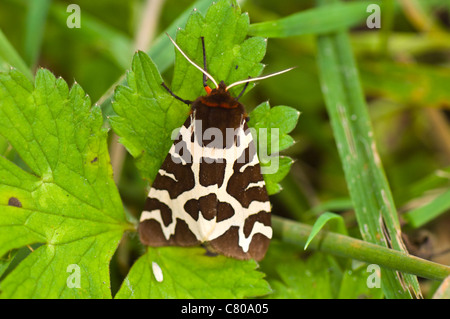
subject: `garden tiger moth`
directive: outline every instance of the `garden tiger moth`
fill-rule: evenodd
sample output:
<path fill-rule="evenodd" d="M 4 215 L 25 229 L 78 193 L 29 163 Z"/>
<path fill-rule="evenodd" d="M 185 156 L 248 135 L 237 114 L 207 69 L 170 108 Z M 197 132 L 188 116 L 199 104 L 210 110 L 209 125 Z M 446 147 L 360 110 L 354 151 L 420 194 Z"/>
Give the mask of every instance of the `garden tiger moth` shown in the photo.
<path fill-rule="evenodd" d="M 191 106 L 191 113 L 181 128 L 152 185 L 140 218 L 139 231 L 141 243 L 150 246 L 192 246 L 204 244 L 209 251 L 238 259 L 250 259 L 261 260 L 265 255 L 272 236 L 270 204 L 252 135 L 247 125 L 248 117 L 244 107 L 238 100 L 244 92 L 249 82 L 263 79 L 286 72 L 292 68 L 261 77 L 239 81 L 227 86 L 222 80 L 219 85 L 207 71 L 206 65 L 205 44 L 202 38 L 204 68 L 199 67 L 180 49 L 173 39 L 169 36 L 176 49 L 194 66 L 203 73 L 203 84 L 207 95 L 198 97 L 195 101 L 185 100 L 173 94 L 166 85 L 162 84 L 172 96 Z M 246 85 L 236 98 L 231 96 L 229 88 L 242 84 Z M 207 84 L 208 77 L 216 87 L 212 90 Z"/>

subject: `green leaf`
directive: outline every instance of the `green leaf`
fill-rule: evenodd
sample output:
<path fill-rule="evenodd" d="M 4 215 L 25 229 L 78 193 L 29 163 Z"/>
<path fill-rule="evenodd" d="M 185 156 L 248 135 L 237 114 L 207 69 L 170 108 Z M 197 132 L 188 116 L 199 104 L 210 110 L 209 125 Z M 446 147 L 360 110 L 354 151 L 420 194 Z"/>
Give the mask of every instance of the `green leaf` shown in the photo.
<path fill-rule="evenodd" d="M 259 134 L 260 129 L 268 129 L 268 135 L 266 139 L 259 141 L 270 153 L 277 153 L 288 148 L 294 144 L 294 139 L 288 134 L 296 127 L 300 112 L 294 108 L 287 106 L 276 106 L 271 108 L 269 102 L 263 102 L 250 113 L 250 119 L 249 126 L 255 128 Z M 278 129 L 278 135 L 272 136 L 271 131 L 274 129 Z M 272 146 L 272 138 L 276 144 Z"/>
<path fill-rule="evenodd" d="M 319 217 L 316 221 L 313 226 L 310 234 L 305 244 L 304 249 L 306 250 L 309 244 L 312 240 L 327 223 L 332 224 L 331 226 L 333 231 L 344 235 L 348 235 L 345 225 L 344 220 L 340 215 L 330 212 L 326 212 L 319 216 Z M 331 222 L 335 221 L 335 223 Z"/>
<path fill-rule="evenodd" d="M 162 73 L 166 71 L 169 67 L 173 65 L 175 54 L 173 45 L 167 36 L 166 33 L 170 34 L 174 39 L 177 28 L 184 27 L 189 16 L 194 9 L 204 13 L 213 0 L 197 0 L 188 7 L 153 41 L 151 47 L 147 53 L 158 67 L 159 71 Z M 125 85 L 126 74 L 123 74 L 113 86 L 105 92 L 98 102 L 102 107 L 104 116 L 113 114 L 111 103 L 115 87 L 118 85 Z M 116 58 L 121 65 L 124 58 L 123 52 L 117 50 L 114 45 L 114 49 L 110 49 Z M 100 38 L 108 38 L 108 34 L 102 33 L 99 32 L 95 40 L 96 41 Z M 126 66 L 123 67 L 127 69 L 129 62 L 128 53 L 125 52 L 125 60 Z M 119 38 L 116 45 L 120 45 L 119 48 L 123 46 L 119 44 L 124 41 Z M 105 45 L 106 48 L 110 48 L 110 45 Z M 126 48 L 131 47 L 128 44 Z"/>
<path fill-rule="evenodd" d="M 372 273 L 368 271 L 368 265 L 364 263 L 353 262 L 351 267 L 343 272 L 342 280 L 341 280 L 339 292 L 337 298 L 342 299 L 378 299 L 383 297 L 382 289 L 375 287 L 370 288 L 367 282 L 368 278 Z M 356 265 L 356 267 L 352 266 Z"/>
<path fill-rule="evenodd" d="M 279 152 L 286 149 L 294 144 L 294 140 L 289 134 L 296 126 L 300 113 L 296 109 L 286 106 L 276 106 L 271 108 L 268 102 L 263 102 L 250 113 L 250 119 L 249 126 L 255 129 L 256 135 L 253 136 L 258 149 L 259 160 L 263 169 L 264 177 L 269 195 L 275 194 L 281 191 L 281 187 L 278 183 L 287 175 L 293 162 L 290 157 L 280 156 Z"/>
<path fill-rule="evenodd" d="M 296 299 L 328 299 L 333 298 L 332 278 L 333 272 L 339 270 L 334 268 L 337 265 L 331 265 L 324 254 L 316 253 L 305 260 L 296 260 L 278 263 L 276 267 L 279 279 L 268 280 L 275 293 L 268 296 L 269 298 Z"/>
<path fill-rule="evenodd" d="M 301 254 L 301 248 L 289 244 L 275 239 L 271 243 L 271 245 L 266 257 L 261 263 L 261 269 L 267 274 L 267 278 L 274 292 L 267 298 L 333 298 L 347 299 L 364 298 L 381 298 L 383 295 L 382 290 L 378 288 L 369 288 L 367 284 L 367 280 L 371 273 L 367 271 L 368 264 L 346 258 L 339 263 L 337 258 L 324 253 L 315 252 L 306 256 Z"/>
<path fill-rule="evenodd" d="M 199 11 L 194 11 L 188 20 L 184 29 L 178 31 L 176 40 L 181 49 L 199 66 L 203 66 L 203 57 L 201 37 L 204 36 L 208 72 L 214 77 L 217 82 L 223 81 L 228 84 L 251 77 L 257 77 L 262 71 L 264 66 L 260 62 L 265 54 L 267 42 L 264 38 L 258 37 L 246 38 L 249 25 L 249 18 L 247 13 L 242 13 L 235 1 L 221 0 L 215 4 L 211 5 L 207 11 L 205 18 Z M 184 99 L 193 100 L 204 93 L 202 78 L 202 73 L 189 63 L 177 50 L 175 59 L 174 74 L 172 82 L 172 91 Z M 242 88 L 241 86 L 230 89 L 232 95 L 237 96 Z"/>
<path fill-rule="evenodd" d="M 115 298 L 131 298 L 135 299 L 148 298 L 198 298 L 202 299 L 209 298 L 239 298 L 261 296 L 271 292 L 269 285 L 262 279 L 264 274 L 255 270 L 258 264 L 253 260 L 240 261 L 222 256 L 209 257 L 205 255 L 205 250 L 197 247 L 164 247 L 162 248 L 150 248 L 132 267 Z M 157 281 L 154 272 L 154 267 L 160 267 L 162 274 L 162 281 Z"/>
<path fill-rule="evenodd" d="M 279 183 L 286 177 L 290 170 L 290 168 L 294 161 L 290 157 L 284 156 L 278 156 L 278 170 L 273 174 L 263 174 L 264 179 L 266 184 L 266 189 L 269 195 L 273 195 L 280 192 L 283 189 Z M 263 168 L 268 166 L 268 164 L 261 163 L 261 167 Z M 272 165 L 272 161 L 269 165 Z"/>
<path fill-rule="evenodd" d="M 0 258 L 0 279 L 2 276 L 8 268 L 15 257 L 17 253 L 17 250 L 13 250 L 15 251 L 11 251 L 4 256 Z"/>
<path fill-rule="evenodd" d="M 128 73 L 127 78 L 128 86 L 118 86 L 115 92 L 113 107 L 117 115 L 109 118 L 111 124 L 114 130 L 120 137 L 120 141 L 135 159 L 136 165 L 145 179 L 153 180 L 167 153 L 172 143 L 171 136 L 172 131 L 182 125 L 188 114 L 189 108 L 181 102 L 173 98 L 161 85 L 163 81 L 156 67 L 148 55 L 140 51 L 135 54 L 132 64 L 132 71 Z"/>
<path fill-rule="evenodd" d="M 65 81 L 54 77 L 48 70 L 39 69 L 34 85 L 19 72 L 12 69 L 9 73 L 0 73 L 0 135 L 7 139 L 27 165 L 30 171 L 26 171 L 0 156 L 0 256 L 11 250 L 35 243 L 43 244 L 16 266 L 0 284 L 1 298 L 64 298 L 83 297 L 100 298 L 111 297 L 109 285 L 109 262 L 125 229 L 129 229 L 130 225 L 125 220 L 121 201 L 113 180 L 106 143 L 107 131 L 102 128 L 102 117 L 99 107 L 91 108 L 90 100 L 78 84 L 69 89 Z M 80 288 L 69 288 L 67 281 L 71 274 L 68 270 L 72 264 L 79 267 Z"/>

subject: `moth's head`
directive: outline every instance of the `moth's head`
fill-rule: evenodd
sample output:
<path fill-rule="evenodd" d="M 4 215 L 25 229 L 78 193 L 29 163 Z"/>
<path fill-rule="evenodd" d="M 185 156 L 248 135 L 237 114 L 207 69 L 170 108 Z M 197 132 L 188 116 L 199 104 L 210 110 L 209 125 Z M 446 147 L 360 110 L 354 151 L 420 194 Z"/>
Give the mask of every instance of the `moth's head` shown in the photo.
<path fill-rule="evenodd" d="M 231 96 L 224 81 L 221 81 L 216 88 L 212 89 L 208 86 L 205 86 L 205 90 L 207 95 L 202 97 L 201 100 L 202 103 L 209 107 L 235 108 L 239 106 L 239 103 L 236 98 Z"/>
<path fill-rule="evenodd" d="M 222 80 L 216 88 L 212 89 L 208 86 L 203 87 L 208 95 L 215 94 L 224 94 L 228 92 L 227 87 L 223 80 Z"/>

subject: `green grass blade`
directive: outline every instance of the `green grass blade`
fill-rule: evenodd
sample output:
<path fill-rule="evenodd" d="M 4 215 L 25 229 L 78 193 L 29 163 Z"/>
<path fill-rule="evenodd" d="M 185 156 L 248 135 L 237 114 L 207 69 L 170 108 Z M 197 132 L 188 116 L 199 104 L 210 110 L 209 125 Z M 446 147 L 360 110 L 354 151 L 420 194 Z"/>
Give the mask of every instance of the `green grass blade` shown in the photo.
<path fill-rule="evenodd" d="M 353 203 L 351 199 L 346 197 L 347 198 L 337 198 L 326 201 L 319 204 L 313 207 L 310 211 L 313 214 L 317 215 L 322 213 L 326 211 L 340 211 L 349 210 L 353 209 Z"/>
<path fill-rule="evenodd" d="M 38 59 L 45 27 L 47 15 L 51 2 L 51 0 L 42 0 L 38 1 L 28 1 L 28 11 L 26 19 L 26 27 L 24 47 L 25 60 L 29 66 L 34 67 Z"/>
<path fill-rule="evenodd" d="M 403 215 L 403 217 L 408 223 L 412 227 L 417 228 L 422 226 L 428 222 L 434 219 L 438 216 L 444 213 L 450 209 L 450 190 L 448 190 L 436 197 L 435 199 L 428 203 Z"/>
<path fill-rule="evenodd" d="M 450 299 L 450 276 L 445 279 L 437 290 L 433 295 L 433 299 Z"/>
<path fill-rule="evenodd" d="M 333 35 L 324 35 L 318 37 L 318 59 L 319 71 L 322 89 L 345 174 L 350 195 L 354 204 L 355 212 L 360 230 L 364 240 L 407 253 L 401 238 L 401 232 L 396 209 L 392 196 L 376 146 L 365 100 L 347 32 L 341 31 Z M 421 297 L 417 277 L 385 269 L 382 270 L 383 291 L 388 298 L 411 298 L 413 294 Z M 318 0 L 320 4 L 331 2 Z"/>
<path fill-rule="evenodd" d="M 327 223 L 330 224 L 334 221 L 333 225 L 337 232 L 346 235 L 348 235 L 344 220 L 342 216 L 331 212 L 326 212 L 319 216 L 319 217 L 316 221 L 313 226 L 310 234 L 305 244 L 304 249 L 306 250 L 310 243 L 314 238 Z"/>
<path fill-rule="evenodd" d="M 367 17 L 366 8 L 372 2 L 364 1 L 358 1 L 344 4 L 340 3 L 330 5 L 316 8 L 296 13 L 287 17 L 274 21 L 270 21 L 252 24 L 250 26 L 249 35 L 253 36 L 274 37 L 284 37 L 308 34 L 319 34 L 333 32 L 344 27 L 352 27 L 364 21 Z"/>
<path fill-rule="evenodd" d="M 425 196 L 427 192 L 433 191 L 440 188 L 443 189 L 450 187 L 450 167 L 444 167 L 446 168 L 441 168 L 434 171 L 428 175 L 411 185 L 406 189 L 402 189 L 400 194 L 395 199 L 399 198 L 399 203 L 403 204 L 408 202 L 409 200 Z"/>
<path fill-rule="evenodd" d="M 17 52 L 0 29 L 0 64 L 6 64 L 10 66 L 14 67 L 26 75 L 29 80 L 33 80 L 33 76 L 30 70 L 19 54 Z"/>

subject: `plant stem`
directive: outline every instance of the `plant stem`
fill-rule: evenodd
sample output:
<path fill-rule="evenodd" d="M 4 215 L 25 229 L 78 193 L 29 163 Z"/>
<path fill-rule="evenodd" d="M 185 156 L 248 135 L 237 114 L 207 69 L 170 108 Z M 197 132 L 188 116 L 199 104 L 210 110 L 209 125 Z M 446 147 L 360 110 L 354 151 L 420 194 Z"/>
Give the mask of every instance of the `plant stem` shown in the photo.
<path fill-rule="evenodd" d="M 397 250 L 391 249 L 347 236 L 321 230 L 309 244 L 308 248 L 340 256 L 354 259 L 377 265 L 390 269 L 416 275 L 420 277 L 441 281 L 450 275 L 450 267 L 419 258 Z M 303 248 L 312 230 L 311 226 L 276 216 L 272 216 L 272 225 L 274 232 L 274 236 L 284 241 L 298 245 Z"/>

